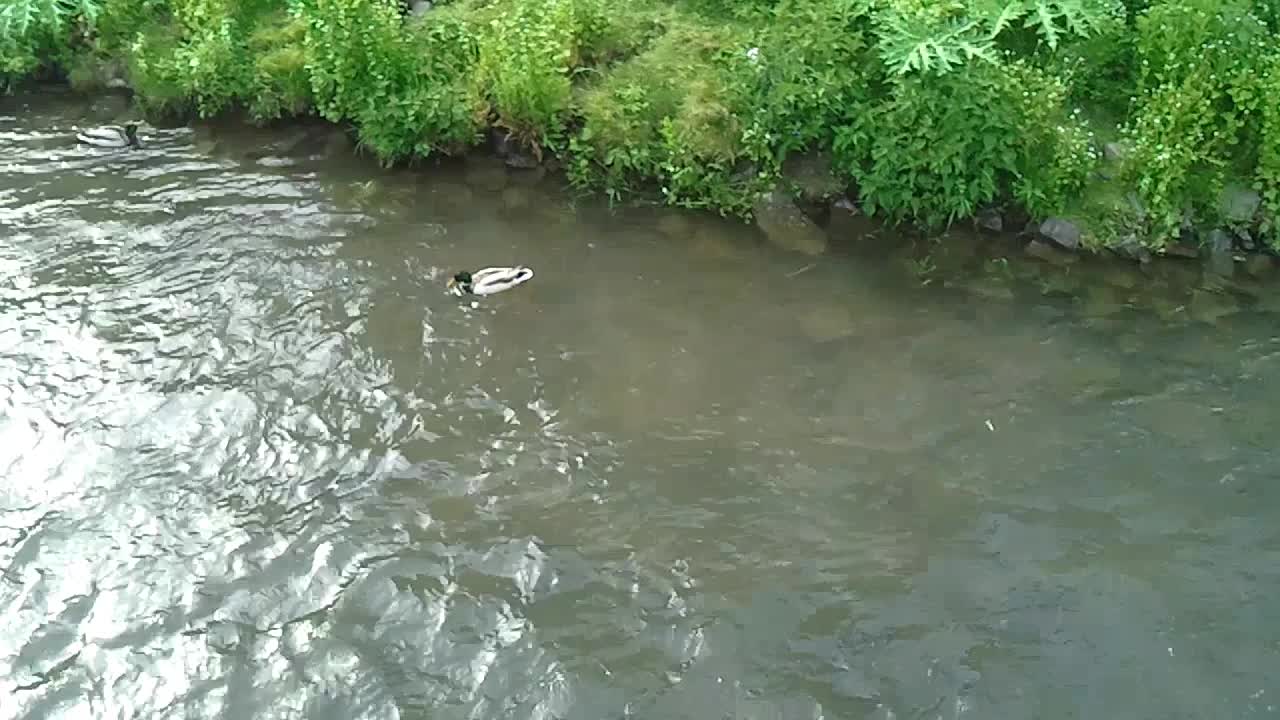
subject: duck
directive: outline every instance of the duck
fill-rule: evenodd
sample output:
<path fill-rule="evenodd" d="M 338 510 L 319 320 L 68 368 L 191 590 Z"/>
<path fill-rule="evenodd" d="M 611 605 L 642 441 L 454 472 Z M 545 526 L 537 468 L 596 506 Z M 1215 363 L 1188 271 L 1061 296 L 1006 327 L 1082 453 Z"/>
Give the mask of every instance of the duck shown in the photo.
<path fill-rule="evenodd" d="M 141 148 L 141 143 L 137 134 L 138 127 L 137 123 L 127 123 L 123 126 L 111 125 L 88 129 L 78 132 L 76 136 L 80 142 L 97 147 L 118 149 L 125 148 Z"/>
<path fill-rule="evenodd" d="M 489 267 L 474 271 L 459 271 L 448 282 L 448 289 L 456 294 L 490 295 L 509 290 L 528 281 L 534 274 L 530 268 L 522 266 L 515 267 Z"/>

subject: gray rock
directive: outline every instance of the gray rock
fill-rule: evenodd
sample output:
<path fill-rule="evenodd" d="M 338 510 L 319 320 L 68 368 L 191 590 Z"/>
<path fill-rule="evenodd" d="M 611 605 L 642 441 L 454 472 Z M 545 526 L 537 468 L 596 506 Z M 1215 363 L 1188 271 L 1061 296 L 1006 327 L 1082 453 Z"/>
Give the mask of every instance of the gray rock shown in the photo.
<path fill-rule="evenodd" d="M 1058 246 L 1068 250 L 1075 250 L 1079 248 L 1081 242 L 1082 234 L 1078 226 L 1071 221 L 1061 218 L 1049 218 L 1042 222 L 1039 227 L 1040 235 L 1050 240 Z"/>
<path fill-rule="evenodd" d="M 1068 265 L 1077 261 L 1077 256 L 1066 252 L 1051 244 L 1034 238 L 1025 248 L 1026 255 L 1034 258 L 1058 266 Z"/>
<path fill-rule="evenodd" d="M 1109 142 L 1104 145 L 1103 151 L 1104 157 L 1107 161 L 1116 162 L 1124 160 L 1129 155 L 1129 148 L 1127 144 L 1119 142 Z"/>
<path fill-rule="evenodd" d="M 798 186 L 802 199 L 811 202 L 824 202 L 842 193 L 846 186 L 833 172 L 830 154 L 823 152 L 792 155 L 787 158 L 783 167 L 783 176 Z"/>
<path fill-rule="evenodd" d="M 1230 277 L 1234 274 L 1235 262 L 1232 254 L 1233 248 L 1233 242 L 1231 236 L 1225 231 L 1218 228 L 1209 233 L 1205 243 L 1205 268 L 1207 272 L 1223 277 Z"/>
<path fill-rule="evenodd" d="M 512 151 L 503 158 L 506 166 L 513 169 L 534 169 L 540 166 L 538 160 L 531 155 L 518 151 Z"/>
<path fill-rule="evenodd" d="M 1129 234 L 1110 246 L 1110 250 L 1118 256 L 1144 264 L 1150 262 L 1152 258 L 1150 250 L 1143 245 L 1134 234 Z"/>
<path fill-rule="evenodd" d="M 1228 185 L 1223 190 L 1219 200 L 1219 210 L 1224 220 L 1234 223 L 1247 224 L 1252 222 L 1261 206 L 1262 199 L 1259 193 L 1252 189 L 1238 185 Z"/>
<path fill-rule="evenodd" d="M 416 17 L 424 14 L 428 12 L 432 9 L 433 5 L 429 0 L 416 0 L 410 4 L 410 15 Z"/>
<path fill-rule="evenodd" d="M 991 232 L 998 233 L 1003 232 L 1003 217 L 999 212 L 993 208 L 985 208 L 977 214 L 975 219 L 977 226 L 981 229 L 987 230 Z"/>
<path fill-rule="evenodd" d="M 832 208 L 851 215 L 859 215 L 860 211 L 856 204 L 846 195 L 842 195 L 832 203 Z"/>
<path fill-rule="evenodd" d="M 827 242 L 826 234 L 795 205 L 788 193 L 776 187 L 773 191 L 759 195 L 753 205 L 753 211 L 756 223 L 772 244 L 784 249 L 810 255 L 819 255 L 825 251 Z"/>

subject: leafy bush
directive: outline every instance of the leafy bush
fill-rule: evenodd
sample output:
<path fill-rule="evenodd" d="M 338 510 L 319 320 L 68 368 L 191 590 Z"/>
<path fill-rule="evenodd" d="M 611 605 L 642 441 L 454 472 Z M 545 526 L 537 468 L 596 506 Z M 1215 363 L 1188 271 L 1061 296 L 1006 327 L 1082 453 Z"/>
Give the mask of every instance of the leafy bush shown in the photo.
<path fill-rule="evenodd" d="M 7 89 L 13 82 L 42 68 L 65 63 L 69 60 L 73 31 L 92 25 L 101 8 L 100 0 L 7 0 L 0 8 L 0 85 Z"/>
<path fill-rule="evenodd" d="M 569 167 L 571 179 L 580 186 L 602 186 L 614 199 L 646 182 L 657 182 L 669 202 L 686 206 L 742 209 L 745 205 L 744 193 L 733 191 L 730 176 L 742 152 L 740 126 L 732 110 L 726 67 L 722 59 L 728 48 L 741 44 L 740 37 L 728 29 L 713 29 L 678 23 L 643 53 L 626 62 L 585 93 L 581 101 L 582 129 L 568 144 L 573 161 Z"/>
<path fill-rule="evenodd" d="M 1265 183 L 1270 154 L 1259 141 L 1266 138 L 1266 118 L 1274 112 L 1275 94 L 1267 85 L 1277 51 L 1269 29 L 1244 1 L 1196 0 L 1170 0 L 1153 6 L 1137 20 L 1140 105 L 1127 131 L 1135 146 L 1128 176 L 1143 199 L 1150 219 L 1149 241 L 1159 246 L 1176 238 L 1191 212 L 1216 221 L 1216 198 L 1227 177 L 1237 174 L 1250 174 L 1256 165 L 1264 175 L 1259 181 Z"/>
<path fill-rule="evenodd" d="M 479 102 L 466 76 L 476 63 L 477 48 L 464 20 L 448 8 L 433 12 L 429 20 L 404 28 L 396 5 L 378 0 L 297 0 L 292 11 L 306 26 L 305 38 L 312 94 L 320 115 L 332 121 L 353 120 L 358 127 L 360 142 L 386 161 L 459 149 L 475 142 L 480 128 Z"/>

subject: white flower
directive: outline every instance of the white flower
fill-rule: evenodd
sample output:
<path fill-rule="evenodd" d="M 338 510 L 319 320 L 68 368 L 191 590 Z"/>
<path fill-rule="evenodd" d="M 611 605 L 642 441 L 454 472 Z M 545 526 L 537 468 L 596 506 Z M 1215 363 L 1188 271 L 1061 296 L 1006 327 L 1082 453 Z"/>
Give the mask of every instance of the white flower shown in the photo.
<path fill-rule="evenodd" d="M 746 51 L 746 55 L 749 60 L 754 63 L 758 62 L 759 58 L 759 47 L 752 47 Z"/>

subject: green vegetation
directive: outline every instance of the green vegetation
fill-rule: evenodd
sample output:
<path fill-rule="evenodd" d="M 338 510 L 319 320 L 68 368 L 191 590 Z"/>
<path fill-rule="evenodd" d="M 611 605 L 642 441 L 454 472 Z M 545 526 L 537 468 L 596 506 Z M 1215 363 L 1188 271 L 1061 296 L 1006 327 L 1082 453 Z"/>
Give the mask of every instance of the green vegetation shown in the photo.
<path fill-rule="evenodd" d="M 1228 227 L 1280 245 L 1280 0 L 646 0 L 636 4 L 597 0 L 453 0 L 413 14 L 395 0 L 8 0 L 0 9 L 0 83 L 9 86 L 26 77 L 63 76 L 85 90 L 122 76 L 147 112 L 209 116 L 235 108 L 262 122 L 308 113 L 353 126 L 363 146 L 387 163 L 438 153 L 461 153 L 482 142 L 489 128 L 504 130 L 531 157 L 557 159 L 575 185 L 620 199 L 650 197 L 672 204 L 747 216 L 758 193 L 778 184 L 789 156 L 822 151 L 865 211 L 888 219 L 933 227 L 973 215 L 985 207 L 1023 208 L 1033 217 L 1059 215 L 1080 220 L 1093 247 L 1137 240 L 1158 250 L 1193 229 Z M 1225 187 L 1246 188 L 1258 202 L 1223 203 Z"/>

